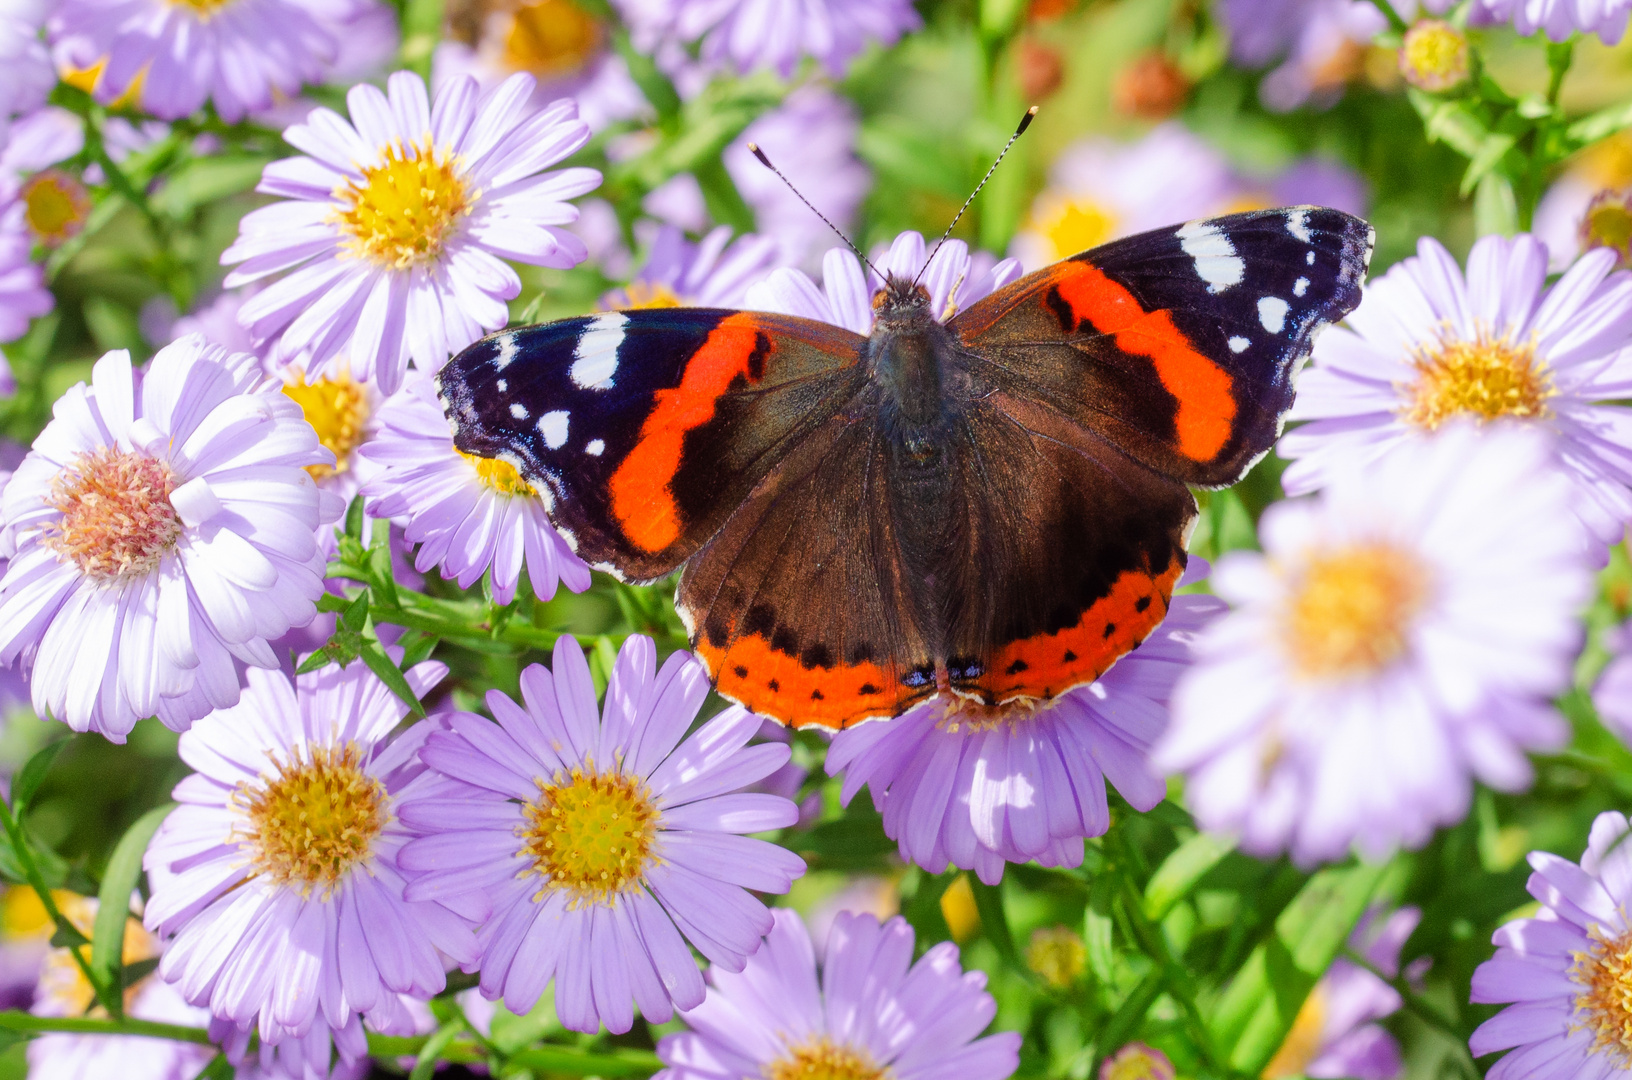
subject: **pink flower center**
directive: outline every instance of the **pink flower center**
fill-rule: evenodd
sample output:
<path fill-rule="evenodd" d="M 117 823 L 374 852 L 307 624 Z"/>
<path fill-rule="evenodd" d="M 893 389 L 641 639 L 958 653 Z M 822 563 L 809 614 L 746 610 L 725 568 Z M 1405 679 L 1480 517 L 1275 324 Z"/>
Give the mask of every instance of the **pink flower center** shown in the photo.
<path fill-rule="evenodd" d="M 535 870 L 545 878 L 544 890 L 566 889 L 575 894 L 573 903 L 610 903 L 617 894 L 635 884 L 651 862 L 661 816 L 643 780 L 618 773 L 597 773 L 591 768 L 574 768 L 569 778 L 558 774 L 553 783 L 538 782 L 540 797 L 524 806 L 523 852 L 532 858 Z"/>
<path fill-rule="evenodd" d="M 247 835 L 237 838 L 254 851 L 257 868 L 277 882 L 297 884 L 304 895 L 315 885 L 331 890 L 355 864 L 369 857 L 374 839 L 390 819 L 384 787 L 361 767 L 361 752 L 353 742 L 336 747 L 314 747 L 307 758 L 298 751 L 257 789 L 241 784 L 233 799 L 247 818 Z"/>
<path fill-rule="evenodd" d="M 823 1036 L 793 1048 L 784 1056 L 765 1065 L 762 1072 L 767 1080 L 881 1080 L 888 1075 L 888 1070 L 872 1063 L 868 1056 L 861 1052 L 832 1042 Z"/>
<path fill-rule="evenodd" d="M 1434 93 L 1447 91 L 1465 82 L 1471 75 L 1471 51 L 1467 37 L 1449 23 L 1439 20 L 1428 19 L 1417 23 L 1405 34 L 1399 56 L 1400 73 L 1409 84 Z"/>
<path fill-rule="evenodd" d="M 91 203 L 84 185 L 72 176 L 58 169 L 48 169 L 35 175 L 24 184 L 21 193 L 25 220 L 30 230 L 40 242 L 49 247 L 57 246 L 79 233 L 88 220 Z"/>
<path fill-rule="evenodd" d="M 86 577 L 98 582 L 125 580 L 151 573 L 177 544 L 183 526 L 169 500 L 176 479 L 165 462 L 140 453 L 107 447 L 81 455 L 53 479 L 48 501 L 63 516 L 44 531 L 43 543 L 63 558 L 73 562 Z"/>

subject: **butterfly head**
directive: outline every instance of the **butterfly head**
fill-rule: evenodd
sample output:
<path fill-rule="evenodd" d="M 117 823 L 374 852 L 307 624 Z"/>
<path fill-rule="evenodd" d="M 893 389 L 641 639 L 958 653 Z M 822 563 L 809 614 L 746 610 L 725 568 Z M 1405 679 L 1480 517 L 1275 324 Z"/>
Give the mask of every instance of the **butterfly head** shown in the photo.
<path fill-rule="evenodd" d="M 930 295 L 925 287 L 910 280 L 890 274 L 886 277 L 884 286 L 874 293 L 872 303 L 876 319 L 883 324 L 898 324 L 923 318 L 929 309 Z"/>

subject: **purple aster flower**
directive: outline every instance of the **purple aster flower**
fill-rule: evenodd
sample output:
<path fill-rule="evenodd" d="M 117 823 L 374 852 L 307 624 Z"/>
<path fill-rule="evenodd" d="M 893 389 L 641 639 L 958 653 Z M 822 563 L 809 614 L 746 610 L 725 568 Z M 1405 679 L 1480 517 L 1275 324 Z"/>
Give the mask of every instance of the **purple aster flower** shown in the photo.
<path fill-rule="evenodd" d="M 874 321 L 873 294 L 884 285 L 880 276 L 863 270 L 860 260 L 847 248 L 832 248 L 823 259 L 823 285 L 820 290 L 802 270 L 783 267 L 747 290 L 745 302 L 749 309 L 784 313 L 831 323 L 865 336 L 871 332 Z M 913 278 L 922 270 L 921 285 L 928 291 L 934 316 L 943 323 L 959 311 L 1021 276 L 1020 263 L 1014 259 L 999 260 L 984 251 L 971 255 L 963 241 L 947 240 L 925 267 L 926 247 L 922 234 L 910 231 L 899 234 L 887 252 L 877 252 L 872 260 L 882 274 Z"/>
<path fill-rule="evenodd" d="M 170 329 L 170 341 L 192 334 L 200 334 L 207 340 L 232 352 L 244 352 L 258 355 L 263 351 L 276 352 L 276 348 L 258 349 L 254 339 L 239 321 L 238 314 L 247 298 L 255 291 L 253 288 L 223 292 L 208 303 L 202 304 L 189 314 L 177 318 Z"/>
<path fill-rule="evenodd" d="M 1148 750 L 1167 725 L 1167 700 L 1177 678 L 1187 664 L 1195 633 L 1223 608 L 1213 596 L 1174 596 L 1167 618 L 1137 651 L 1124 657 L 1095 683 L 1066 692 L 1039 707 L 995 708 L 938 699 L 919 705 L 897 718 L 858 725 L 837 733 L 826 759 L 829 773 L 844 775 L 843 797 L 846 803 L 865 785 L 870 789 L 887 835 L 898 842 L 901 857 L 938 874 L 951 865 L 973 871 L 987 884 L 1000 882 L 1006 862 L 1075 867 L 1083 862 L 1083 838 L 1103 835 L 1110 823 L 1105 783 L 1107 778 L 1136 810 L 1150 810 L 1166 796 L 1165 782 L 1147 765 Z"/>
<path fill-rule="evenodd" d="M 1289 111 L 1311 101 L 1318 106 L 1329 105 L 1340 96 L 1346 83 L 1361 72 L 1365 46 L 1388 26 L 1385 16 L 1367 0 L 1225 0 L 1220 9 L 1230 35 L 1232 59 L 1243 67 L 1261 67 L 1278 60 L 1283 61 L 1260 82 L 1259 97 L 1266 107 L 1275 111 Z"/>
<path fill-rule="evenodd" d="M 333 463 L 293 401 L 262 379 L 259 362 L 191 337 L 164 347 L 139 376 L 125 351 L 109 352 L 93 368 L 92 383 L 73 386 L 56 404 L 53 417 L 0 496 L 0 554 L 11 558 L 0 584 L 0 663 L 29 665 L 35 711 L 121 743 L 139 718 L 155 715 L 177 731 L 210 711 L 239 701 L 236 661 L 269 668 L 278 666 L 267 641 L 312 620 L 322 587 L 317 528 L 336 519 L 344 507 L 321 493 L 304 467 Z"/>
<path fill-rule="evenodd" d="M 1158 126 L 1137 143 L 1122 143 L 1098 136 L 1083 139 L 1064 150 L 1051 167 L 1049 185 L 1038 197 L 1009 251 L 1032 271 L 1116 238 L 1167 225 L 1173 221 L 1205 217 L 1225 212 L 1242 193 L 1240 182 L 1220 152 L 1175 121 Z"/>
<path fill-rule="evenodd" d="M 13 0 L 0 13 L 0 138 L 4 135 L 6 123 L 10 118 L 32 112 L 44 104 L 57 79 L 50 55 L 40 36 L 40 30 L 48 9 L 48 0 Z"/>
<path fill-rule="evenodd" d="M 472 966 L 478 953 L 464 915 L 482 915 L 478 898 L 440 902 L 405 899 L 396 860 L 406 838 L 401 815 L 434 788 L 415 756 L 435 723 L 421 723 L 392 742 L 387 739 L 408 709 L 365 665 L 329 666 L 291 681 L 284 674 L 250 670 L 243 700 L 198 722 L 181 739 L 180 756 L 198 772 L 179 783 L 173 796 L 182 805 L 165 820 L 143 859 L 153 886 L 145 925 L 171 940 L 158 970 L 190 1000 L 240 1028 L 253 1024 L 266 1042 L 305 1034 L 318 1022 L 342 1030 L 358 1015 L 399 1008 L 396 993 L 428 998 L 445 988 L 444 957 Z M 404 673 L 415 695 L 422 695 L 446 674 L 446 665 L 425 661 Z"/>
<path fill-rule="evenodd" d="M 446 80 L 461 75 L 474 76 L 486 91 L 514 73 L 525 72 L 537 80 L 533 101 L 541 106 L 567 96 L 577 101 L 579 117 L 595 132 L 615 121 L 652 116 L 652 109 L 630 74 L 626 63 L 611 45 L 612 27 L 573 0 L 532 0 L 517 4 L 479 5 L 451 20 L 450 37 L 437 44 L 433 59 L 433 86 L 440 90 Z"/>
<path fill-rule="evenodd" d="M 749 286 L 778 265 L 778 246 L 773 240 L 748 233 L 733 240 L 730 226 L 718 226 L 697 242 L 689 241 L 681 230 L 669 224 L 657 227 L 642 267 L 625 287 L 608 293 L 601 301 L 603 309 L 621 309 L 686 306 L 739 308 L 745 305 Z"/>
<path fill-rule="evenodd" d="M 1531 852 L 1527 890 L 1542 906 L 1536 917 L 1510 921 L 1494 933 L 1495 955 L 1474 971 L 1471 990 L 1473 1003 L 1513 1003 L 1475 1030 L 1469 1045 L 1474 1056 L 1512 1050 L 1487 1071 L 1491 1080 L 1603 1080 L 1624 1074 L 1632 1057 L 1632 1013 L 1626 989 L 1632 982 L 1632 926 L 1626 913 L 1632 909 L 1632 844 L 1627 844 L 1628 819 L 1617 811 L 1598 815 L 1579 865 L 1549 852 Z"/>
<path fill-rule="evenodd" d="M 1550 438 L 1530 427 L 1453 424 L 1370 462 L 1353 461 L 1318 498 L 1277 502 L 1264 513 L 1258 530 L 1264 553 L 1234 551 L 1221 559 L 1212 578 L 1213 590 L 1236 608 L 1197 637 L 1194 662 L 1173 691 L 1171 727 L 1155 754 L 1157 767 L 1186 772 L 1186 801 L 1204 828 L 1240 832 L 1243 848 L 1262 856 L 1288 850 L 1300 864 L 1340 858 L 1353 844 L 1370 857 L 1427 841 L 1434 828 L 1465 816 L 1474 776 L 1500 790 L 1520 790 L 1532 779 L 1524 749 L 1556 747 L 1566 740 L 1569 728 L 1548 701 L 1567 687 L 1581 635 L 1578 613 L 1594 581 L 1581 527 L 1569 510 L 1575 495 L 1556 468 Z"/>
<path fill-rule="evenodd" d="M 193 1080 L 213 1055 L 213 1049 L 202 1045 L 141 1036 L 53 1033 L 33 1038 L 27 1047 L 28 1075 L 36 1080 L 83 1080 L 90 1077 L 119 1077 L 123 1080 Z M 106 1017 L 106 1012 L 95 1001 L 95 993 L 67 948 L 56 948 L 46 955 L 30 1011 L 41 1017 Z M 171 985 L 151 974 L 124 989 L 124 1013 L 134 1019 L 196 1027 L 208 1020 L 207 1011 L 187 1004 Z M 160 943 L 132 917 L 125 928 L 122 962 L 127 965 L 157 958 L 161 953 Z M 59 909 L 84 935 L 92 935 L 98 906 L 97 900 L 59 892 Z"/>
<path fill-rule="evenodd" d="M 393 519 L 404 525 L 407 542 L 420 545 L 414 566 L 422 573 L 438 566 L 464 589 L 473 585 L 491 567 L 493 593 L 500 603 L 511 602 L 524 564 L 535 596 L 545 600 L 553 597 L 558 581 L 577 593 L 589 588 L 591 572 L 549 522 L 543 499 L 509 461 L 466 456 L 454 446 L 452 433 L 429 377 L 417 371 L 377 412 L 378 435 L 358 449 L 358 457 L 372 469 L 363 490 L 367 512 L 372 517 Z"/>
<path fill-rule="evenodd" d="M 1267 1080 L 1304 1076 L 1310 1080 L 1399 1080 L 1405 1067 L 1398 1041 L 1376 1021 L 1397 1012 L 1403 1003 L 1398 991 L 1369 969 L 1339 956 L 1306 997 L 1284 1042 L 1261 1075 Z M 1422 918 L 1420 909 L 1406 906 L 1384 916 L 1381 910 L 1369 911 L 1349 937 L 1348 946 L 1385 975 L 1398 976 L 1401 949 Z"/>
<path fill-rule="evenodd" d="M 366 1031 L 402 1037 L 424 1034 L 435 1029 L 436 1021 L 424 1001 L 399 994 L 385 994 L 368 1016 L 366 1025 L 356 1013 L 341 1027 L 331 1027 L 320 1013 L 303 1035 L 281 1030 L 270 1034 L 272 1039 L 259 1041 L 252 1055 L 248 1046 L 256 1031 L 253 1025 L 241 1027 L 215 1017 L 209 1024 L 210 1036 L 236 1068 L 235 1080 L 362 1080 L 371 1074 Z"/>
<path fill-rule="evenodd" d="M 1558 467 L 1577 488 L 1572 507 L 1603 549 L 1621 539 L 1632 509 L 1632 409 L 1603 403 L 1632 395 L 1632 274 L 1612 271 L 1616 257 L 1606 249 L 1587 253 L 1551 288 L 1546 287 L 1547 252 L 1533 237 L 1483 237 L 1470 252 L 1466 278 L 1449 253 L 1431 237 L 1419 241 L 1417 257 L 1404 260 L 1368 286 L 1363 301 L 1344 324 L 1317 339 L 1312 366 L 1302 376 L 1289 419 L 1312 421 L 1281 438 L 1278 453 L 1295 461 L 1283 476 L 1286 492 L 1296 495 L 1323 488 L 1348 463 L 1371 461 L 1397 443 L 1457 418 L 1527 424 L 1545 428 L 1557 437 Z"/>
<path fill-rule="evenodd" d="M 284 138 L 306 154 L 267 165 L 258 191 L 287 198 L 243 217 L 239 238 L 221 259 L 238 267 L 225 281 L 227 288 L 288 272 L 244 303 L 239 318 L 261 342 L 281 333 L 284 355 L 310 354 L 313 375 L 340 361 L 388 394 L 400 385 L 410 357 L 424 370 L 435 372 L 451 354 L 509 321 L 506 302 L 520 293 L 520 279 L 504 259 L 564 269 L 584 260 L 584 243 L 563 228 L 578 212 L 566 201 L 599 185 L 600 173 L 584 167 L 541 172 L 581 147 L 590 134 L 569 100 L 537 112 L 527 103 L 535 84 L 530 76 L 516 74 L 484 96 L 470 77 L 452 80 L 440 89 L 433 107 L 417 74 L 398 72 L 388 82 L 389 96 L 366 84 L 353 87 L 347 96 L 351 122 L 324 108 L 284 132 Z"/>
<path fill-rule="evenodd" d="M 687 43 L 701 39 L 701 59 L 710 64 L 729 65 L 742 75 L 758 68 L 770 68 L 785 78 L 792 77 L 802 57 L 812 56 L 835 78 L 842 76 L 849 62 L 873 41 L 890 47 L 905 33 L 923 25 L 909 0 L 768 0 L 623 0 L 618 4 L 638 41 L 649 46 L 667 36 Z"/>
<path fill-rule="evenodd" d="M 519 1015 L 530 1010 L 553 978 L 555 1012 L 569 1030 L 628 1032 L 636 1003 L 649 1023 L 666 1022 L 675 1008 L 700 1005 L 705 990 L 686 941 L 719 967 L 739 971 L 772 924 L 771 914 L 748 890 L 783 893 L 804 870 L 802 859 L 772 844 L 738 835 L 788 827 L 798 812 L 788 799 L 739 790 L 782 766 L 790 754 L 783 744 L 747 745 L 761 720 L 735 705 L 684 737 L 709 691 L 706 673 L 688 653 L 675 652 L 658 672 L 651 638 L 628 637 L 609 678 L 602 714 L 582 650 L 565 634 L 554 649 L 553 672 L 534 664 L 521 673 L 522 707 L 496 690 L 485 698 L 498 723 L 467 712 L 452 714 L 448 729 L 430 736 L 420 758 L 445 779 L 439 797 L 402 810 L 405 823 L 425 835 L 404 847 L 400 863 L 413 878 L 407 896 L 429 900 L 480 888 L 493 914 L 481 929 L 481 991 Z"/>
<path fill-rule="evenodd" d="M 1469 25 L 1482 27 L 1510 23 L 1521 37 L 1544 31 L 1551 41 L 1564 42 L 1576 33 L 1596 34 L 1608 45 L 1616 45 L 1624 35 L 1632 12 L 1632 0 L 1474 0 L 1467 12 Z M 1449 2 L 1437 6 L 1450 7 Z"/>
<path fill-rule="evenodd" d="M 1366 213 L 1370 198 L 1368 184 L 1362 176 L 1346 165 L 1327 159 L 1311 157 L 1298 160 L 1271 180 L 1269 206 L 1291 206 L 1314 205 L 1330 207 L 1360 216 Z"/>
<path fill-rule="evenodd" d="M 1599 676 L 1593 691 L 1593 701 L 1602 722 L 1624 742 L 1632 747 L 1632 623 L 1627 623 L 1610 632 L 1606 637 L 1605 643 L 1611 653 L 1611 659 Z"/>
<path fill-rule="evenodd" d="M 755 142 L 785 174 L 801 182 L 814 206 L 842 229 L 848 229 L 872 181 L 870 172 L 854 152 L 860 125 L 853 106 L 843 97 L 817 84 L 807 84 L 789 93 L 780 106 L 758 117 L 723 153 L 724 164 L 739 192 L 755 213 L 758 234 L 778 241 L 783 264 L 806 265 L 831 237 L 830 231 L 781 180 L 759 163 L 746 146 Z"/>
<path fill-rule="evenodd" d="M 171 3 L 167 0 L 58 0 L 47 24 L 59 65 L 95 72 L 94 97 L 104 105 L 132 93 L 142 110 L 163 119 L 178 119 L 198 111 L 208 100 L 223 119 L 235 123 L 250 113 L 271 106 L 276 94 L 291 95 L 323 75 L 324 62 L 333 56 L 337 43 L 320 22 L 320 11 L 350 8 L 346 0 L 208 0 L 198 3 Z"/>
<path fill-rule="evenodd" d="M 24 177 L 45 169 L 79 153 L 84 147 L 84 125 L 81 119 L 67 110 L 48 105 L 19 118 L 12 124 L 9 139 L 0 150 L 0 184 L 20 184 Z"/>
<path fill-rule="evenodd" d="M 811 939 L 797 913 L 784 908 L 774 911 L 774 924 L 763 945 L 739 972 L 712 967 L 706 1001 L 682 1013 L 689 1030 L 664 1036 L 657 1048 L 666 1067 L 653 1080 L 745 1080 L 762 1077 L 843 1077 L 849 1080 L 1004 1080 L 1017 1070 L 1021 1035 L 1013 1031 L 979 1037 L 997 1012 L 983 972 L 961 970 L 957 947 L 948 941 L 933 945 L 913 964 L 914 932 L 902 917 L 881 923 L 871 915 L 840 914 L 829 936 L 820 974 Z"/>
<path fill-rule="evenodd" d="M 46 288 L 43 268 L 32 260 L 34 238 L 27 221 L 28 206 L 14 191 L 0 190 L 0 342 L 12 341 L 26 333 L 32 319 L 49 313 L 54 308 L 54 295 Z M 8 396 L 16 390 L 9 366 L 0 359 L 0 395 Z"/>

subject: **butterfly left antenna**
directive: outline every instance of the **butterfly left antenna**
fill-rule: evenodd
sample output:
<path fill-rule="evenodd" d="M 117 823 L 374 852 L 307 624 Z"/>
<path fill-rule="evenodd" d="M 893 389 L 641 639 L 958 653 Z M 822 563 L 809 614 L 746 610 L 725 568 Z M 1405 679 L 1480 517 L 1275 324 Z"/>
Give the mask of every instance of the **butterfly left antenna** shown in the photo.
<path fill-rule="evenodd" d="M 870 270 L 882 280 L 884 276 L 874 266 L 863 251 L 856 245 L 832 222 L 804 197 L 788 178 L 775 167 L 757 144 L 750 142 L 747 147 L 760 163 L 778 176 L 786 186 L 852 250 Z"/>
<path fill-rule="evenodd" d="M 946 242 L 958 222 L 999 166 L 1011 147 L 1026 130 L 1038 112 L 1038 106 L 1033 105 L 1024 114 L 1014 133 L 1009 139 L 995 160 L 947 227 L 917 275 L 914 279 L 914 286 L 927 269 L 941 246 Z"/>

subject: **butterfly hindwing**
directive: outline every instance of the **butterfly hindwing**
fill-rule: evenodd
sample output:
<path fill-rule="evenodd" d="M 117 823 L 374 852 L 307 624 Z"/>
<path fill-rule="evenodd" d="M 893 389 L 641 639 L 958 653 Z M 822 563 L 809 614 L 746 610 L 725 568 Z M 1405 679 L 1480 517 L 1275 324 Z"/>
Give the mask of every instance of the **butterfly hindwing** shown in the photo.
<path fill-rule="evenodd" d="M 863 338 L 836 327 L 795 317 L 723 310 L 678 308 L 611 312 L 493 334 L 458 354 L 436 378 L 458 449 L 474 456 L 508 460 L 546 497 L 552 519 L 586 561 L 629 580 L 649 581 L 671 571 L 711 537 L 772 465 L 854 392 Z"/>
<path fill-rule="evenodd" d="M 1158 230 L 1112 242 L 1028 275 L 971 306 L 950 324 L 965 345 L 983 361 L 993 382 L 1074 419 L 1150 467 L 1187 483 L 1210 486 L 1231 484 L 1273 443 L 1292 400 L 1294 376 L 1309 353 L 1315 333 L 1357 306 L 1374 235 L 1366 222 L 1333 209 L 1302 207 L 1239 214 Z"/>

